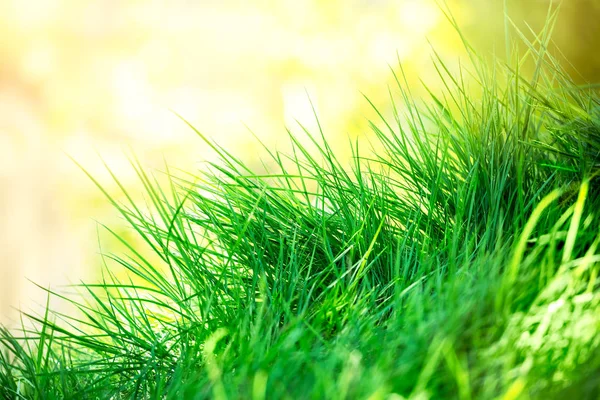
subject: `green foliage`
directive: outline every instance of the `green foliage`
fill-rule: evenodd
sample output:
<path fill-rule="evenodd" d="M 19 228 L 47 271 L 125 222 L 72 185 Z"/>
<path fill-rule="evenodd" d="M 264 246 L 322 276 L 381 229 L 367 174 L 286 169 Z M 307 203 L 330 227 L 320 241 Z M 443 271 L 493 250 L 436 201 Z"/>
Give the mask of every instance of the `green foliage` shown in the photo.
<path fill-rule="evenodd" d="M 600 225 L 597 172 L 600 156 L 598 96 L 591 88 L 576 88 L 546 53 L 548 30 L 527 45 L 535 67 L 532 79 L 499 62 L 490 66 L 470 50 L 470 65 L 455 72 L 437 57 L 433 60 L 445 89 L 420 106 L 411 94 L 400 67 L 392 71 L 398 85 L 390 90 L 390 102 L 384 109 L 372 104 L 382 120 L 371 122 L 376 151 L 364 156 L 358 143 L 352 144 L 354 162 L 346 167 L 336 158 L 323 132 L 304 132 L 302 137 L 289 133 L 293 151 L 285 155 L 265 147 L 265 170 L 260 174 L 198 132 L 221 158 L 196 174 L 164 172 L 169 184 L 163 185 L 135 161 L 131 162 L 145 187 L 148 205 L 137 204 L 113 174 L 128 203 L 120 204 L 91 177 L 151 251 L 143 251 L 115 234 L 129 250 L 126 256 L 107 254 L 101 282 L 81 284 L 85 300 L 48 292 L 77 306 L 77 315 L 49 311 L 43 316 L 27 315 L 36 328 L 24 328 L 19 335 L 4 329 L 0 333 L 0 393 L 5 398 L 115 398 L 218 399 L 241 398 L 421 399 L 428 398 L 594 398 L 598 396 L 600 307 L 599 266 Z"/>

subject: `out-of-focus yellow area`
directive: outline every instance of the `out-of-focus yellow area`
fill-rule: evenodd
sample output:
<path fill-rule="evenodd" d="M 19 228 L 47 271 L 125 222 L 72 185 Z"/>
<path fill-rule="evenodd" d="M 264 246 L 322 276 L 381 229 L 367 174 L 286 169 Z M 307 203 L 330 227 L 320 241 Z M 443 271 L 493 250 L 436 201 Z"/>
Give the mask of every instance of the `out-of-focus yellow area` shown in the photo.
<path fill-rule="evenodd" d="M 179 113 L 209 137 L 258 166 L 256 143 L 245 124 L 271 145 L 279 147 L 285 138 L 285 125 L 293 126 L 295 118 L 314 129 L 314 119 L 308 97 L 313 101 L 330 140 L 347 144 L 347 136 L 356 137 L 368 131 L 364 119 L 372 114 L 360 91 L 384 105 L 391 77 L 388 64 L 396 65 L 399 57 L 412 81 L 436 74 L 430 62 L 429 38 L 443 58 L 454 59 L 461 53 L 460 40 L 433 0 L 272 0 L 268 1 L 132 0 L 4 0 L 0 2 L 0 321 L 11 321 L 16 315 L 12 307 L 30 308 L 43 303 L 46 295 L 26 279 L 30 279 L 45 287 L 77 282 L 94 274 L 100 263 L 95 219 L 115 227 L 125 226 L 100 192 L 66 155 L 70 155 L 113 190 L 97 152 L 134 193 L 140 187 L 125 155 L 130 146 L 146 167 L 163 169 L 163 157 L 171 165 L 186 169 L 202 168 L 198 162 L 215 156 L 173 112 Z M 588 16 L 599 14 L 597 1 L 567 0 L 557 36 L 589 79 L 599 64 L 597 60 L 577 58 L 598 39 L 595 19 Z M 491 48 L 503 41 L 502 0 L 454 0 L 449 6 L 465 29 L 482 48 Z M 550 1 L 513 2 L 517 18 L 531 17 L 539 26 Z"/>

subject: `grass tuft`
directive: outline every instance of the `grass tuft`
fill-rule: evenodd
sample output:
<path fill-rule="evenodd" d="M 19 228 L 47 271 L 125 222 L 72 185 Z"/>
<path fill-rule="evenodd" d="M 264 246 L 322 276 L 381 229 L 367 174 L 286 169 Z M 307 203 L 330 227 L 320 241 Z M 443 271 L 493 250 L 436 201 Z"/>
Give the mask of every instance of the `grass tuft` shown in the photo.
<path fill-rule="evenodd" d="M 286 155 L 265 147 L 264 171 L 256 171 L 191 127 L 221 158 L 197 173 L 165 173 L 166 185 L 132 158 L 132 165 L 144 187 L 147 204 L 139 204 L 111 171 L 126 203 L 121 203 L 90 175 L 93 181 L 148 247 L 140 249 L 108 227 L 104 228 L 128 248 L 126 255 L 104 254 L 105 265 L 100 282 L 79 284 L 84 300 L 48 290 L 49 297 L 69 301 L 79 312 L 65 315 L 48 308 L 44 316 L 23 315 L 34 324 L 24 324 L 21 333 L 0 329 L 0 396 L 9 399 L 105 398 L 216 399 L 243 398 L 419 399 L 428 398 L 597 398 L 599 393 L 600 353 L 599 217 L 600 101 L 594 87 L 575 87 L 548 53 L 549 28 L 529 42 L 526 56 L 512 65 L 485 62 L 467 45 L 471 62 L 457 74 L 435 54 L 433 60 L 444 90 L 428 90 L 430 98 L 422 104 L 412 97 L 401 66 L 391 69 L 396 83 L 385 106 L 370 103 L 380 119 L 371 122 L 374 152 L 352 143 L 353 162 L 346 166 L 337 158 L 323 132 L 288 133 L 292 150 Z M 520 71 L 529 61 L 534 67 L 531 79 Z"/>

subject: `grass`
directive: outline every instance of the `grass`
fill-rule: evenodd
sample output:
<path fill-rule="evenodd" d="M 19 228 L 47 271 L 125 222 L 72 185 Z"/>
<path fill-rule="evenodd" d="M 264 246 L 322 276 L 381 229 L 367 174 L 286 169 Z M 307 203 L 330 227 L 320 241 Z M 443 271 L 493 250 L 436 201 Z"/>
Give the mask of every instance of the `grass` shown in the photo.
<path fill-rule="evenodd" d="M 599 398 L 600 342 L 599 228 L 600 99 L 594 88 L 575 87 L 548 53 L 549 28 L 527 43 L 527 55 L 512 64 L 482 61 L 465 41 L 471 62 L 457 73 L 433 56 L 444 90 L 422 103 L 413 98 L 400 66 L 391 70 L 396 83 L 385 106 L 371 104 L 381 119 L 371 122 L 375 152 L 367 152 L 357 143 L 351 143 L 353 163 L 345 166 L 336 156 L 322 131 L 288 135 L 293 148 L 287 155 L 265 148 L 264 170 L 255 172 L 235 156 L 197 132 L 221 158 L 197 173 L 165 171 L 166 186 L 134 160 L 132 164 L 145 188 L 147 204 L 136 202 L 112 172 L 127 202 L 121 203 L 90 176 L 147 246 L 139 249 L 107 227 L 129 250 L 126 255 L 104 254 L 103 280 L 78 286 L 84 297 L 49 291 L 49 298 L 70 302 L 79 312 L 62 314 L 48 307 L 45 316 L 24 314 L 23 332 L 0 331 L 0 393 L 5 399 L 120 398 L 180 399 L 291 398 L 371 399 L 484 398 Z M 530 78 L 521 72 L 529 61 L 534 66 Z"/>

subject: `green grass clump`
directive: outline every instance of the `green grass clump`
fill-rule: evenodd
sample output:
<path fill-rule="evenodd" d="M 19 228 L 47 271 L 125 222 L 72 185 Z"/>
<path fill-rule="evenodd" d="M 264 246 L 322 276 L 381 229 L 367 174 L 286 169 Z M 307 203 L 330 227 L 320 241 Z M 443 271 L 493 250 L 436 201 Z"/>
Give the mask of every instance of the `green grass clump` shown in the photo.
<path fill-rule="evenodd" d="M 52 292 L 48 295 L 70 301 L 80 312 L 67 315 L 48 310 L 44 316 L 28 315 L 35 324 L 18 335 L 3 328 L 0 334 L 0 394 L 5 398 L 291 399 L 296 398 L 364 399 L 489 398 L 597 398 L 600 394 L 600 286 L 597 278 L 600 265 L 600 225 L 597 170 L 600 162 L 600 97 L 590 88 L 576 88 L 545 52 L 549 37 L 545 32 L 530 43 L 527 56 L 535 65 L 532 79 L 519 72 L 524 59 L 512 68 L 499 62 L 489 65 L 470 50 L 471 66 L 454 73 L 438 58 L 433 59 L 445 89 L 420 106 L 410 93 L 401 68 L 393 71 L 397 87 L 391 88 L 389 105 L 374 107 L 381 118 L 371 123 L 376 151 L 365 155 L 357 143 L 352 144 L 353 164 L 342 165 L 322 132 L 304 132 L 305 141 L 290 133 L 292 148 L 288 155 L 265 149 L 264 169 L 259 173 L 199 133 L 221 158 L 197 174 L 167 173 L 168 185 L 162 185 L 134 162 L 149 203 L 142 208 L 113 175 L 128 202 L 122 204 L 105 191 L 110 201 L 149 247 L 152 256 L 115 234 L 129 250 L 128 256 L 104 255 L 106 263 L 100 283 L 82 285 L 85 300 Z"/>

